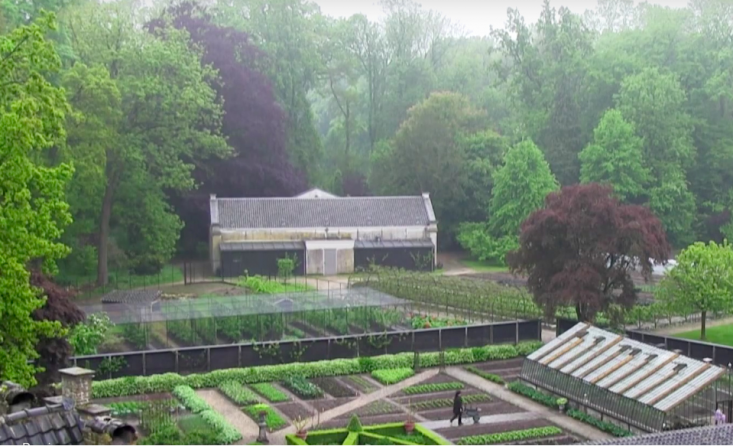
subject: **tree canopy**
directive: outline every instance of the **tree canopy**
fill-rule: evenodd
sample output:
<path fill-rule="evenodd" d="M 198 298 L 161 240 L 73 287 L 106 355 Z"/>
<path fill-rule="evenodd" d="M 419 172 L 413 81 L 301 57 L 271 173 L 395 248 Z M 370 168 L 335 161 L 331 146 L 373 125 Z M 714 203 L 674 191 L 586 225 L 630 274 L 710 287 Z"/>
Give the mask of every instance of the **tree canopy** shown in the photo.
<path fill-rule="evenodd" d="M 671 309 L 681 314 L 691 314 L 700 313 L 701 319 L 700 339 L 705 340 L 707 317 L 713 313 L 719 313 L 733 310 L 733 249 L 725 240 L 722 244 L 697 242 L 684 249 L 677 257 L 677 263 L 665 276 L 656 290 L 656 297 Z"/>
<path fill-rule="evenodd" d="M 629 308 L 636 302 L 637 292 L 630 273 L 638 269 L 644 277 L 650 277 L 654 263 L 666 262 L 671 253 L 662 224 L 645 206 L 623 204 L 614 196 L 611 187 L 592 183 L 585 185 L 567 186 L 549 195 L 543 208 L 532 213 L 522 225 L 518 249 L 508 255 L 508 262 L 513 272 L 527 275 L 528 287 L 538 305 L 552 316 L 560 305 L 574 307 L 579 321 L 592 322 L 596 314 L 612 305 Z"/>

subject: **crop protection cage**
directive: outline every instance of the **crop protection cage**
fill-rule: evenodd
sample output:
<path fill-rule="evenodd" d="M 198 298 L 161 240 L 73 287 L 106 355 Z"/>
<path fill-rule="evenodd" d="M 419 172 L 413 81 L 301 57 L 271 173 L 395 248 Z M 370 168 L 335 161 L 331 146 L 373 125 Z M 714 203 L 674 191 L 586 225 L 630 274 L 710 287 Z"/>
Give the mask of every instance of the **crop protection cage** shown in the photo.
<path fill-rule="evenodd" d="M 123 338 L 127 344 L 125 350 L 143 350 L 208 345 L 218 345 L 254 341 L 291 340 L 412 329 L 415 302 L 397 298 L 368 287 L 358 286 L 335 290 L 307 291 L 278 294 L 248 294 L 237 296 L 217 296 L 170 299 L 162 297 L 154 302 L 116 302 L 82 306 L 85 314 L 105 313 L 115 325 L 112 334 Z M 435 316 L 447 316 L 444 312 L 432 311 Z"/>

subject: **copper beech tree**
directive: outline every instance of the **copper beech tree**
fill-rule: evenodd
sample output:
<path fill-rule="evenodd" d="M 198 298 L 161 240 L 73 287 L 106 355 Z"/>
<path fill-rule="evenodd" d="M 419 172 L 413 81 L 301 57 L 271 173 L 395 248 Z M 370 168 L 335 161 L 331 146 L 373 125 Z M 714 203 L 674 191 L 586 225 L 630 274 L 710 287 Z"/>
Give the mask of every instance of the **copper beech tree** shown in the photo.
<path fill-rule="evenodd" d="M 593 321 L 598 312 L 607 309 L 612 303 L 629 309 L 636 301 L 637 295 L 630 272 L 637 267 L 645 278 L 650 277 L 654 262 L 666 262 L 671 252 L 662 223 L 647 207 L 623 204 L 613 197 L 611 187 L 592 183 L 565 187 L 548 195 L 543 208 L 532 213 L 521 226 L 519 249 L 507 255 L 507 261 L 513 272 L 527 275 L 528 287 L 537 303 L 549 315 L 554 315 L 557 307 L 568 306 L 575 307 L 579 321 Z"/>

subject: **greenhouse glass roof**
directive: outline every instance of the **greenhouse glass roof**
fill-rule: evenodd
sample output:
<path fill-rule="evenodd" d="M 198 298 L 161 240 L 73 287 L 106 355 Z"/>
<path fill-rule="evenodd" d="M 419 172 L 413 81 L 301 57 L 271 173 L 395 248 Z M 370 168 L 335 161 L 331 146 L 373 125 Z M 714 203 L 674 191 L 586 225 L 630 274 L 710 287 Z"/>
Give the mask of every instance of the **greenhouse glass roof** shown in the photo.
<path fill-rule="evenodd" d="M 543 366 L 651 407 L 663 412 L 667 412 L 711 384 L 725 372 L 722 368 L 669 351 L 655 347 L 583 323 L 579 323 L 526 358 Z"/>

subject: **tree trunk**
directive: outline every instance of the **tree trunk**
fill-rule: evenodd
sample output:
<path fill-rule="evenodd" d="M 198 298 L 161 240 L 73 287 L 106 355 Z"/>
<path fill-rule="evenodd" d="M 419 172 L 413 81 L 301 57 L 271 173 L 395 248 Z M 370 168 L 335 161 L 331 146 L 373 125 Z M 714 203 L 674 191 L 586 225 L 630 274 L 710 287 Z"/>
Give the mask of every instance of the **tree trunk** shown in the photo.
<path fill-rule="evenodd" d="M 111 216 L 113 193 L 113 187 L 108 183 L 105 190 L 102 206 L 99 231 L 98 260 L 97 285 L 102 287 L 108 283 L 108 247 L 109 229 Z"/>
<path fill-rule="evenodd" d="M 700 339 L 705 341 L 706 337 L 706 311 L 702 311 L 701 314 L 701 332 Z"/>
<path fill-rule="evenodd" d="M 586 320 L 587 318 L 584 310 L 581 304 L 579 303 L 577 304 L 576 305 L 576 314 L 578 322 L 590 322 Z"/>

